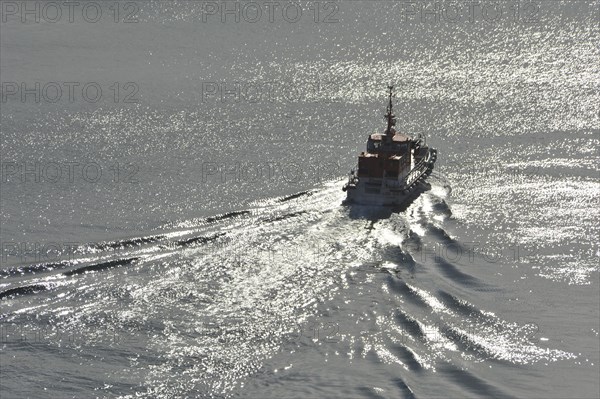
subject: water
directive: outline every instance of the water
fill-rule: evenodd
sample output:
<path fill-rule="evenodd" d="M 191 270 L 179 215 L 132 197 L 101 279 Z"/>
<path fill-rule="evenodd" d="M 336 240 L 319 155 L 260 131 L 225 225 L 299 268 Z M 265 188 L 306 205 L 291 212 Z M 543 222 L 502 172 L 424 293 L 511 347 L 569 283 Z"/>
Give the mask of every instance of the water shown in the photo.
<path fill-rule="evenodd" d="M 502 2 L 499 20 L 458 2 L 460 19 L 452 24 L 450 4 L 441 2 L 440 20 L 421 19 L 403 2 L 301 3 L 302 18 L 275 13 L 271 23 L 266 11 L 256 23 L 242 11 L 238 24 L 229 15 L 224 24 L 211 2 L 101 3 L 102 17 L 93 24 L 92 5 L 75 9 L 71 23 L 66 8 L 56 23 L 40 1 L 40 23 L 3 3 L 0 37 L 2 147 L 0 317 L 1 397 L 241 397 L 245 398 L 320 397 L 557 397 L 598 398 L 600 294 L 598 280 L 599 138 L 598 3 L 584 1 Z M 384 127 L 385 85 L 397 83 L 396 111 L 399 130 L 424 135 L 439 154 L 430 189 L 402 212 L 342 205 L 344 179 L 369 133 Z M 23 96 L 21 83 L 34 92 Z M 93 102 L 98 86 L 103 96 Z"/>

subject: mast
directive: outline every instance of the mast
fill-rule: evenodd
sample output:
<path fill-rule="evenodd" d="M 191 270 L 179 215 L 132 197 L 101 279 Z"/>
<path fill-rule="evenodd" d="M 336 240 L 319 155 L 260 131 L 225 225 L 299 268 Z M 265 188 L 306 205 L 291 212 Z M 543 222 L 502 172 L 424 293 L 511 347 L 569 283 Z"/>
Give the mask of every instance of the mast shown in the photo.
<path fill-rule="evenodd" d="M 385 116 L 387 120 L 386 136 L 387 135 L 393 135 L 392 127 L 395 126 L 396 121 L 395 116 L 392 111 L 393 104 L 392 103 L 393 90 L 394 86 L 389 84 L 388 88 L 389 92 L 389 103 L 387 109 L 387 113 Z"/>

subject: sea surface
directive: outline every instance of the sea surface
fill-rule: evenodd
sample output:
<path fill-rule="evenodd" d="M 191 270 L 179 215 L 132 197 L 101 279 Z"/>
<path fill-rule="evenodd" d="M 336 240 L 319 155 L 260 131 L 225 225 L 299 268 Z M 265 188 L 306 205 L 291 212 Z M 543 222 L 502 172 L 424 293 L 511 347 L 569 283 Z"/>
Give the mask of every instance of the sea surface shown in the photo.
<path fill-rule="evenodd" d="M 240 2 L 162 1 L 3 2 L 0 17 L 1 142 L 0 231 L 0 398 L 122 397 L 128 398 L 598 398 L 600 366 L 599 218 L 600 214 L 600 3 L 596 1 L 484 1 L 479 2 L 387 1 Z M 439 156 L 427 190 L 403 210 L 344 205 L 341 189 L 368 136 L 385 128 L 386 86 L 395 84 L 394 108 L 400 132 L 424 135 Z"/>

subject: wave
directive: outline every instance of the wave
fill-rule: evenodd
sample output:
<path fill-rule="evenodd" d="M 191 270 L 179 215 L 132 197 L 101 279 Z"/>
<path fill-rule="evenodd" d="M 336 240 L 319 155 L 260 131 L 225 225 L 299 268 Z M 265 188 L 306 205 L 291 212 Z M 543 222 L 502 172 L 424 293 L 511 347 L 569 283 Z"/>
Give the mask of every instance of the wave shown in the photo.
<path fill-rule="evenodd" d="M 127 330 L 158 350 L 162 362 L 155 367 L 141 366 L 148 375 L 144 387 L 134 393 L 141 396 L 185 396 L 194 391 L 226 396 L 249 376 L 259 376 L 264 362 L 282 352 L 310 352 L 314 349 L 343 357 L 349 352 L 361 353 L 363 358 L 394 375 L 386 379 L 393 382 L 384 396 L 415 397 L 413 386 L 427 371 L 441 367 L 449 370 L 451 380 L 460 372 L 448 365 L 469 359 L 498 361 L 510 364 L 569 357 L 566 353 L 553 352 L 524 341 L 522 328 L 503 321 L 461 298 L 460 292 L 469 291 L 476 298 L 476 291 L 489 286 L 484 280 L 463 272 L 458 263 L 438 257 L 430 263 L 417 253 L 425 243 L 438 242 L 461 246 L 443 227 L 436 227 L 434 219 L 444 207 L 429 209 L 426 201 L 416 201 L 406 213 L 399 214 L 385 210 L 340 207 L 340 188 L 334 186 L 270 200 L 255 208 L 179 223 L 186 230 L 164 228 L 154 235 L 91 245 L 101 253 L 93 253 L 88 259 L 54 264 L 26 266 L 20 270 L 33 272 L 77 267 L 66 272 L 32 278 L 28 283 L 0 292 L 1 300 L 52 290 L 52 298 L 22 312 L 40 313 L 66 325 L 105 323 L 115 330 Z M 343 306 L 353 307 L 344 318 L 366 320 L 367 327 L 340 326 L 339 347 L 331 351 L 315 343 L 315 326 L 301 323 L 319 314 L 322 318 L 320 337 L 331 332 L 331 320 Z M 456 384 L 468 394 L 502 397 L 504 392 L 470 372 Z M 168 385 L 174 369 L 192 377 L 176 387 Z M 62 279 L 73 289 L 61 293 L 53 279 Z M 32 301 L 5 301 L 16 310 Z M 460 323 L 475 324 L 482 330 L 474 334 Z M 381 392 L 362 387 L 365 396 L 377 397 Z M 3 273 L 16 280 L 17 268 Z M 122 267 L 135 273 L 107 272 Z M 114 249 L 127 248 L 116 260 Z M 67 278 L 102 271 L 87 278 Z M 290 336 L 301 336 L 297 342 L 290 342 Z M 21 317 L 8 311 L 8 318 Z M 397 376 L 398 365 L 405 374 Z M 126 314 L 114 311 L 126 307 Z"/>
<path fill-rule="evenodd" d="M 72 262 L 66 261 L 61 261 L 63 262 L 44 263 L 26 266 L 21 266 L 0 270 L 0 276 L 7 277 L 28 274 L 33 274 L 43 272 L 51 271 L 68 267 L 72 265 Z"/>
<path fill-rule="evenodd" d="M 203 220 L 208 223 L 213 223 L 219 221 L 221 221 L 233 218 L 240 216 L 252 214 L 249 210 L 243 210 L 239 211 L 230 212 L 212 217 L 208 217 Z"/>
<path fill-rule="evenodd" d="M 296 211 L 298 212 L 294 212 L 278 216 L 271 217 L 264 220 L 266 222 L 273 222 L 280 221 L 299 216 L 307 213 L 307 211 Z"/>
<path fill-rule="evenodd" d="M 11 298 L 22 295 L 28 295 L 46 291 L 50 288 L 46 285 L 42 284 L 34 284 L 30 285 L 22 286 L 10 289 L 0 292 L 0 299 Z"/>
<path fill-rule="evenodd" d="M 194 237 L 186 239 L 176 241 L 174 245 L 181 246 L 188 246 L 194 244 L 204 244 L 209 243 L 216 240 L 221 237 L 225 236 L 225 233 L 219 233 L 209 236 L 204 236 Z"/>
<path fill-rule="evenodd" d="M 132 247 L 139 246 L 156 242 L 165 239 L 167 235 L 155 235 L 153 236 L 141 237 L 135 238 L 116 241 L 106 242 L 95 244 L 91 244 L 87 247 L 91 249 L 103 251 L 111 249 L 122 249 Z"/>
<path fill-rule="evenodd" d="M 289 195 L 285 197 L 278 199 L 279 202 L 285 202 L 304 196 L 310 196 L 314 193 L 312 191 L 308 190 L 307 191 L 303 191 L 295 194 Z"/>
<path fill-rule="evenodd" d="M 82 274 L 89 272 L 93 272 L 112 269 L 112 268 L 131 265 L 135 261 L 139 259 L 137 256 L 132 258 L 124 259 L 120 259 L 104 262 L 82 267 L 72 270 L 63 273 L 64 276 L 72 276 Z"/>
<path fill-rule="evenodd" d="M 440 257 L 436 257 L 435 262 L 442 274 L 453 281 L 462 285 L 473 287 L 482 287 L 486 285 L 482 281 L 477 278 L 458 269 L 458 267 L 446 260 Z"/>

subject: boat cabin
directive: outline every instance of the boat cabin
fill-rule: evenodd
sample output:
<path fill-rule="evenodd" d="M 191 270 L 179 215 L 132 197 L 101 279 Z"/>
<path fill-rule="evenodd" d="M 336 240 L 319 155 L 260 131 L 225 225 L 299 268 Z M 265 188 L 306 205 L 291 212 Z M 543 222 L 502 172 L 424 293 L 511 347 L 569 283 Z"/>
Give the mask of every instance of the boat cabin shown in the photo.
<path fill-rule="evenodd" d="M 390 141 L 390 135 L 384 134 L 373 134 L 369 136 L 367 143 L 367 152 L 372 153 L 392 152 L 394 153 L 403 154 L 409 152 L 411 139 L 408 136 L 392 131 L 393 134 Z"/>

